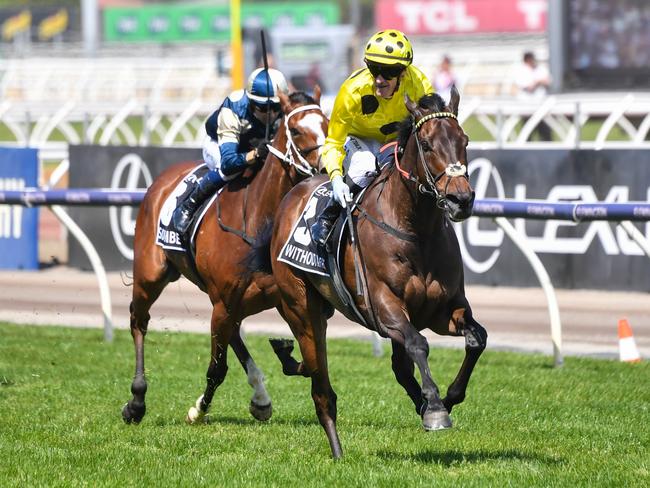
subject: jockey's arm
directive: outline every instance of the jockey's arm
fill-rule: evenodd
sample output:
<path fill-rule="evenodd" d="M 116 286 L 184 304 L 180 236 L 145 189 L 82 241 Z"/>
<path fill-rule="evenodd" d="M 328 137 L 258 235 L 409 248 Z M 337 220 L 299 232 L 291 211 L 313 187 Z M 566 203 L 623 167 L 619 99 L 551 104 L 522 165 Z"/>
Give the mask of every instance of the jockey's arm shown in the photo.
<path fill-rule="evenodd" d="M 255 161 L 255 150 L 239 152 L 240 132 L 241 132 L 242 122 L 232 111 L 224 107 L 221 111 L 219 115 L 217 127 L 217 139 L 221 155 L 221 164 L 220 169 L 224 175 L 229 176 L 243 171 L 247 166 Z"/>
<path fill-rule="evenodd" d="M 351 97 L 345 96 L 341 91 L 335 101 L 330 120 L 328 130 L 328 134 L 324 144 L 323 152 L 323 156 L 324 165 L 331 180 L 338 175 L 343 177 L 343 163 L 345 156 L 344 145 L 349 134 L 350 125 L 353 118 L 354 102 Z"/>

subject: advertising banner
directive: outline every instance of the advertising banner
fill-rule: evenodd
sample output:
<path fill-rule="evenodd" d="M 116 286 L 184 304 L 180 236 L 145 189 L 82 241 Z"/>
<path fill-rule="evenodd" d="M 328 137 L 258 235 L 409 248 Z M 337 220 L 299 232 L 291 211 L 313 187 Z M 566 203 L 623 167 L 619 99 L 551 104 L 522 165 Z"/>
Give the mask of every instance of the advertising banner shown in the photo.
<path fill-rule="evenodd" d="M 185 41 L 228 41 L 230 37 L 230 8 L 226 5 L 215 6 L 205 5 L 159 4 L 155 5 L 134 7 L 110 7 L 104 9 L 104 38 L 108 41 L 162 41 L 166 42 Z M 311 2 L 307 3 L 287 2 L 247 3 L 242 4 L 241 13 L 243 27 L 261 27 L 320 26 L 337 24 L 339 20 L 339 10 L 337 4 L 322 2 Z"/>
<path fill-rule="evenodd" d="M 555 202 L 611 202 L 650 201 L 650 152 L 641 150 L 470 150 L 468 155 L 470 178 L 478 199 L 492 198 L 531 199 Z M 514 218 L 509 220 L 524 237 L 547 269 L 554 286 L 560 288 L 650 291 L 650 260 L 633 240 L 614 222 L 598 221 L 578 223 L 554 220 L 529 220 Z M 70 187 L 127 189 L 146 188 L 160 172 L 174 162 L 200 159 L 200 150 L 189 149 L 88 146 L 71 146 L 70 151 Z M 510 286 L 540 286 L 536 275 L 520 250 L 490 218 L 471 218 L 461 224 L 455 224 L 464 259 L 466 281 L 470 284 Z M 70 207 L 69 212 L 97 247 L 107 270 L 130 270 L 133 253 L 132 245 L 137 207 Z M 75 240 L 69 239 L 69 262 L 71 266 L 91 269 L 85 254 Z M 636 222 L 636 228 L 650 240 L 650 223 Z"/>
<path fill-rule="evenodd" d="M 69 153 L 70 166 L 69 175 L 69 188 L 109 188 L 117 190 L 131 190 L 149 187 L 155 177 L 168 167 L 176 163 L 187 161 L 201 161 L 201 149 L 156 147 L 106 146 L 80 145 L 70 146 Z M 68 207 L 68 213 L 86 234 L 97 250 L 107 270 L 128 270 L 132 268 L 133 250 L 133 240 L 138 207 Z M 69 265 L 86 270 L 92 269 L 85 252 L 74 238 L 69 237 L 68 241 Z"/>
<path fill-rule="evenodd" d="M 24 5 L 15 7 L 0 8 L 0 40 L 4 42 L 13 42 L 20 39 L 27 39 L 33 42 L 62 41 L 80 40 L 80 28 L 79 11 L 76 7 L 62 6 L 34 6 Z"/>
<path fill-rule="evenodd" d="M 20 205 L 0 205 L 0 269 L 38 269 L 38 208 L 26 208 Z M 27 187 L 36 187 L 38 183 L 38 150 L 29 148 L 0 148 L 0 193 L 9 190 L 21 190 Z"/>
<path fill-rule="evenodd" d="M 599 151 L 579 150 L 473 150 L 468 153 L 470 178 L 478 199 L 489 198 L 534 199 L 555 202 L 607 202 L 650 201 L 650 152 L 641 150 L 603 150 Z M 517 230 L 527 237 L 527 241 L 544 265 L 555 287 L 574 289 L 606 289 L 650 291 L 650 260 L 633 240 L 615 222 L 597 221 L 576 224 L 568 221 L 510 219 Z M 512 286 L 540 286 L 530 265 L 518 248 L 492 220 L 484 218 L 472 218 L 456 227 L 463 254 L 467 283 Z M 636 223 L 638 229 L 650 240 L 650 223 Z"/>
<path fill-rule="evenodd" d="M 498 2 L 482 0 L 379 0 L 376 4 L 375 16 L 377 27 L 381 29 L 400 29 L 408 35 L 425 35 L 468 34 L 515 32 L 530 33 L 541 33 L 545 31 L 548 6 L 548 0 L 499 0 Z"/>

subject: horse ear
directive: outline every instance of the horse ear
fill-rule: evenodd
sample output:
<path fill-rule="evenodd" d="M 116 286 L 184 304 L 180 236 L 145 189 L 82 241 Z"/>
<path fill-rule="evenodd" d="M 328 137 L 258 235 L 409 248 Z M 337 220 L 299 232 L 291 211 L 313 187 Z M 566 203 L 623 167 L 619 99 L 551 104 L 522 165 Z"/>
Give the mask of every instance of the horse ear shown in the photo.
<path fill-rule="evenodd" d="M 454 83 L 451 88 L 451 94 L 450 98 L 449 107 L 453 114 L 457 116 L 458 114 L 458 110 L 460 99 L 460 95 Z"/>
<path fill-rule="evenodd" d="M 278 91 L 278 95 L 283 113 L 289 113 L 291 110 L 290 102 L 288 96 L 282 91 Z"/>
<path fill-rule="evenodd" d="M 314 88 L 313 95 L 313 97 L 317 105 L 320 105 L 321 91 L 321 89 L 319 85 L 317 83 Z"/>
<path fill-rule="evenodd" d="M 417 118 L 420 114 L 420 111 L 417 104 L 411 100 L 407 93 L 404 96 L 405 103 L 407 108 L 412 115 Z"/>

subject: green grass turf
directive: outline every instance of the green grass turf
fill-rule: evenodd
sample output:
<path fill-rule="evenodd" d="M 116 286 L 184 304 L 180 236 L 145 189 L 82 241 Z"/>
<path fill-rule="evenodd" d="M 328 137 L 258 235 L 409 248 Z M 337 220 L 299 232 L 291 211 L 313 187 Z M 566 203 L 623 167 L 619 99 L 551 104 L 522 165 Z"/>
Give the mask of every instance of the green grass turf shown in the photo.
<path fill-rule="evenodd" d="M 581 358 L 567 358 L 564 367 L 554 370 L 550 357 L 486 351 L 477 366 L 465 402 L 453 410 L 454 428 L 443 432 L 424 432 L 407 396 L 392 376 L 389 354 L 373 358 L 370 343 L 339 340 L 329 341 L 329 361 L 332 384 L 338 395 L 338 428 L 345 457 L 339 462 L 332 461 L 326 437 L 315 416 L 308 379 L 284 376 L 264 336 L 247 336 L 248 347 L 265 374 L 275 413 L 268 423 L 257 422 L 247 413 L 251 392 L 234 354 L 230 354 L 230 372 L 214 398 L 209 425 L 188 426 L 183 422 L 188 409 L 202 392 L 209 354 L 209 335 L 150 332 L 146 342 L 146 369 L 148 377 L 147 414 L 140 425 L 125 425 L 121 419 L 121 407 L 129 398 L 134 362 L 132 341 L 127 331 L 116 331 L 114 344 L 102 343 L 102 330 L 0 325 L 0 486 L 392 486 L 650 486 L 650 363 L 631 364 Z M 464 351 L 432 348 L 429 361 L 434 378 L 444 392 L 461 362 Z"/>

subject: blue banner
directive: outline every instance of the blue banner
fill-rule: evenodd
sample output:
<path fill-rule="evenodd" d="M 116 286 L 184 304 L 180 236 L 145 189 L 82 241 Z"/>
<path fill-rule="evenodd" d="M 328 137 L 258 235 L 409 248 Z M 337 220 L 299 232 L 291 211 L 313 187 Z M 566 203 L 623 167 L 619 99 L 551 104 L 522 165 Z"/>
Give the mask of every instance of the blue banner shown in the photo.
<path fill-rule="evenodd" d="M 38 208 L 27 208 L 20 205 L 0 205 L 0 269 L 38 269 Z M 7 191 L 20 190 L 26 187 L 35 187 L 38 183 L 38 154 L 36 149 L 26 148 L 0 148 L 0 191 Z"/>

